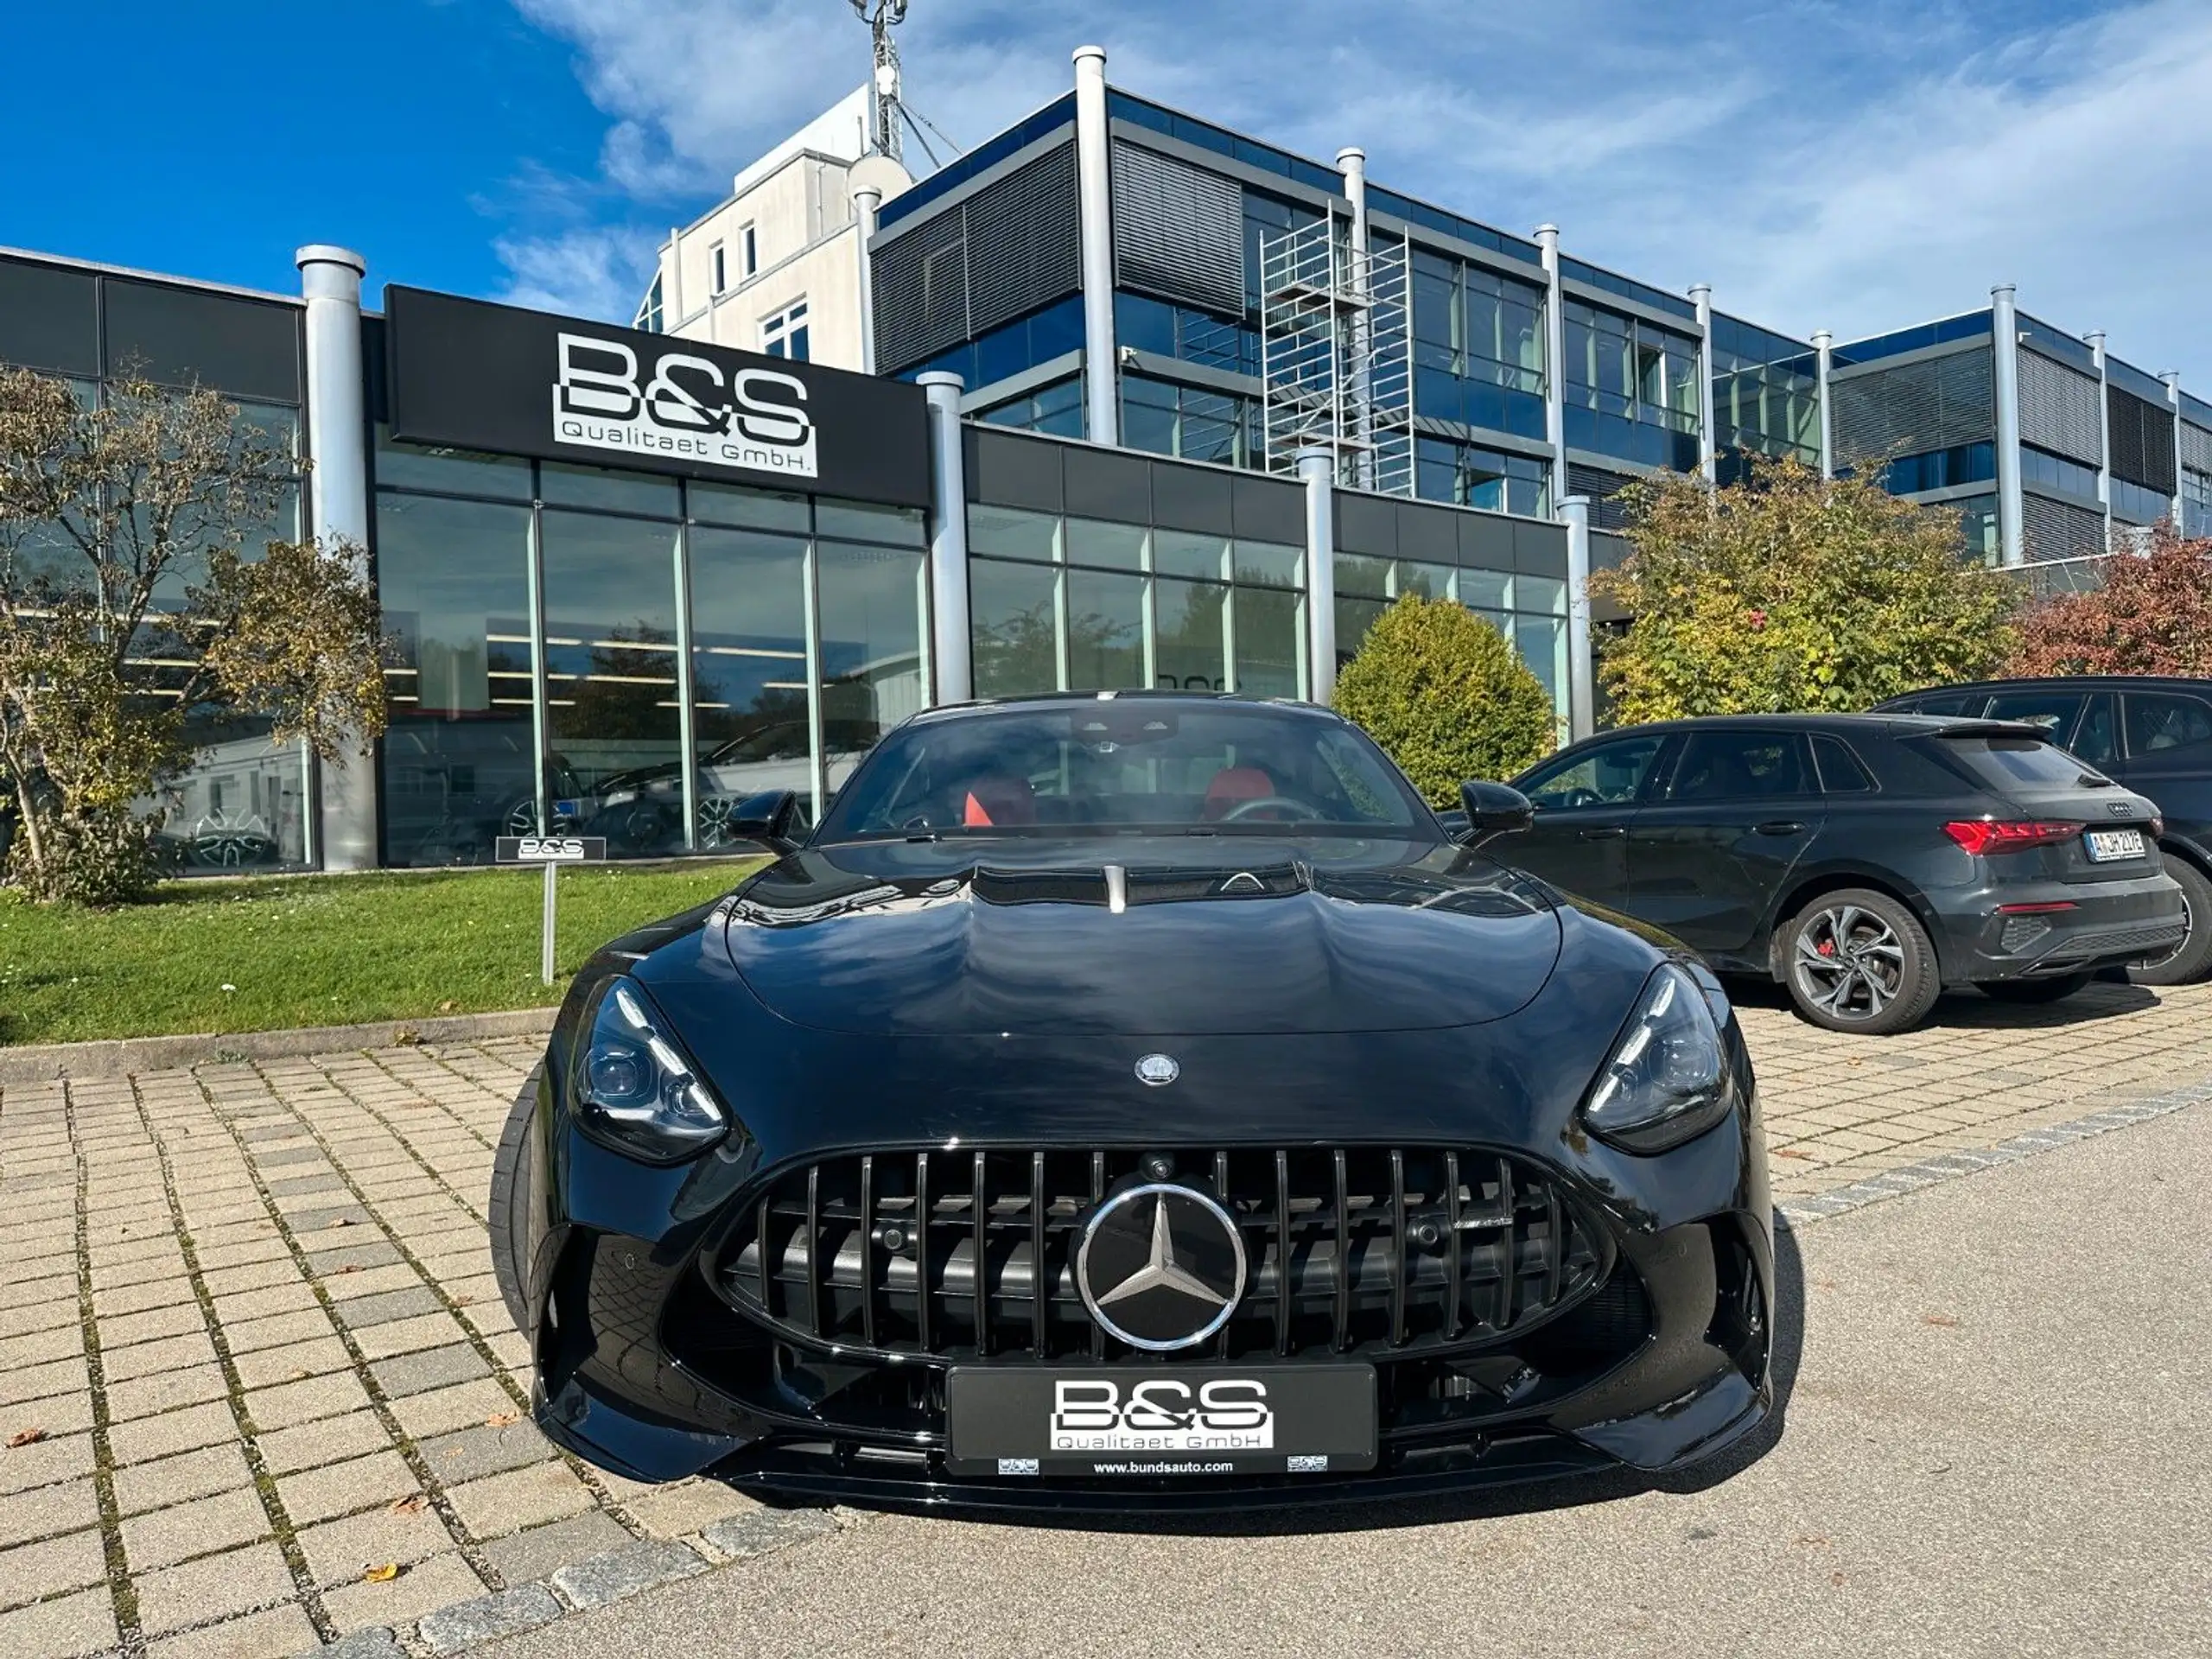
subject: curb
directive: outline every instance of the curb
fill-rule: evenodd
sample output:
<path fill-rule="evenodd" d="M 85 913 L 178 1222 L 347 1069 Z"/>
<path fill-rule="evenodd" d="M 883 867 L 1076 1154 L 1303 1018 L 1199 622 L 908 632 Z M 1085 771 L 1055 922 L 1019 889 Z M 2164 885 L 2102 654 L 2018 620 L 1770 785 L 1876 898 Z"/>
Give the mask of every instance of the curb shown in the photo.
<path fill-rule="evenodd" d="M 65 1078 L 111 1078 L 146 1071 L 242 1059 L 254 1060 L 398 1046 L 466 1043 L 489 1038 L 539 1035 L 551 1030 L 558 1008 L 550 1007 L 263 1032 L 187 1034 L 0 1048 L 0 1086 Z"/>
<path fill-rule="evenodd" d="M 2212 1077 L 2112 1108 L 2081 1118 L 2030 1129 L 1987 1148 L 1954 1150 L 1819 1194 L 1783 1200 L 1775 1210 L 1777 1227 L 1795 1230 L 1881 1202 L 2178 1111 L 2212 1101 Z"/>

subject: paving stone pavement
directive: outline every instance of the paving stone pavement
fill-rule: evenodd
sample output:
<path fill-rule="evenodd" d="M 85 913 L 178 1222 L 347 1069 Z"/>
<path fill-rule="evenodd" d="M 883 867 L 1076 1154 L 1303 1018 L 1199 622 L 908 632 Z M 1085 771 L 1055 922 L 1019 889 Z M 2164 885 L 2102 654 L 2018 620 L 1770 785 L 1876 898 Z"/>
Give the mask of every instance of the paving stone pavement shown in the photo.
<path fill-rule="evenodd" d="M 723 1562 L 760 1555 L 861 1517 L 769 1510 L 709 1481 L 644 1488 L 558 1453 L 528 1421 L 526 1351 L 506 1319 L 486 1255 L 484 1210 L 495 1135 L 539 1042 L 535 1039 L 208 1065 L 123 1079 L 19 1085 L 0 1091 L 0 1654 L 251 1659 L 334 1645 L 344 1655 L 443 1654 Z M 1807 1220 L 2002 1156 L 2056 1143 L 2051 1124 L 2118 1128 L 2212 1075 L 2212 986 L 2159 992 L 2101 984 L 2056 1008 L 2013 1008 L 1971 996 L 1945 1000 L 1923 1030 L 1890 1039 L 1848 1039 L 1802 1025 L 1770 995 L 1742 989 L 1741 1017 L 1759 1066 L 1777 1198 Z"/>

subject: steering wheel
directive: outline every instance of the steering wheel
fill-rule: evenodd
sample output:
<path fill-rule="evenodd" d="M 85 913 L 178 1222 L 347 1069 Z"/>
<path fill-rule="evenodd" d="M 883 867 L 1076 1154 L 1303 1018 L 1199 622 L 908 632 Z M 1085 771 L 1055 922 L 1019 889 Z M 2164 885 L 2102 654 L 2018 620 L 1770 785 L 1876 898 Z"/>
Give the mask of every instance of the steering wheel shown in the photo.
<path fill-rule="evenodd" d="M 1242 801 L 1224 813 L 1219 822 L 1227 823 L 1240 822 L 1247 817 L 1266 810 L 1283 810 L 1297 817 L 1315 818 L 1321 815 L 1309 804 L 1281 795 L 1270 795 Z"/>
<path fill-rule="evenodd" d="M 1543 799 L 1540 804 L 1559 810 L 1569 810 L 1605 804 L 1604 798 L 1595 791 L 1587 788 L 1575 787 L 1562 791 L 1559 796 Z"/>

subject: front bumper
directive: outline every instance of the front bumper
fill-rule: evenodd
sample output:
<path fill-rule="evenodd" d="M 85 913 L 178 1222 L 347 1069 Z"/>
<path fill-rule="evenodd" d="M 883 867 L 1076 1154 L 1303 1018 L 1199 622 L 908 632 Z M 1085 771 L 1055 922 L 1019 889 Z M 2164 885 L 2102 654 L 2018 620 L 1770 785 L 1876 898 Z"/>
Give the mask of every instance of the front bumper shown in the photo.
<path fill-rule="evenodd" d="M 1937 913 L 1945 938 L 1942 953 L 1945 982 L 1956 985 L 2018 979 L 2048 978 L 2154 960 L 2171 951 L 2186 936 L 2188 923 L 2181 888 L 2170 876 L 2155 872 L 2126 880 L 2090 884 L 2057 881 L 1993 884 L 1961 894 L 1937 897 Z"/>
<path fill-rule="evenodd" d="M 946 1469 L 941 1363 L 845 1367 L 835 1346 L 798 1344 L 737 1309 L 706 1278 L 717 1229 L 754 1200 L 758 1181 L 652 1236 L 601 1227 L 579 1216 L 546 1234 L 528 1296 L 537 1371 L 535 1414 L 548 1436 L 590 1461 L 633 1479 L 664 1480 L 705 1472 L 763 1493 L 816 1501 L 1035 1512 L 1200 1511 L 1414 1497 L 1618 1469 L 1665 1472 L 1710 1459 L 1756 1429 L 1771 1409 L 1772 1243 L 1763 1167 L 1746 1153 L 1756 1116 L 1743 1112 L 1688 1146 L 1647 1162 L 1658 1185 L 1713 1193 L 1719 1202 L 1698 1219 L 1639 1229 L 1634 1217 L 1658 1212 L 1636 1202 L 1605 1212 L 1617 1254 L 1601 1290 L 1535 1332 L 1399 1360 L 1373 1352 L 1383 1404 L 1377 1465 L 1370 1472 L 1313 1475 L 954 1478 Z M 620 1155 L 568 1132 L 547 1163 L 565 1171 L 569 1195 L 624 1190 Z M 1446 1395 L 1459 1367 L 1514 1386 Z M 868 1375 L 832 1387 L 850 1369 Z"/>

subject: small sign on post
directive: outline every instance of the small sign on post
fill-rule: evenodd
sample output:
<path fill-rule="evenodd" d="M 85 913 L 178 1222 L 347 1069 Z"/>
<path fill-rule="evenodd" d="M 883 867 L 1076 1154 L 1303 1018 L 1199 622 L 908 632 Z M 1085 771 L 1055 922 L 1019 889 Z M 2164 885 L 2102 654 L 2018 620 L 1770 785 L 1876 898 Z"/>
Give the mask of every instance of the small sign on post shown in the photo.
<path fill-rule="evenodd" d="M 495 845 L 495 862 L 501 864 L 540 864 L 543 870 L 543 883 L 541 962 L 542 982 L 549 986 L 555 982 L 555 944 L 556 927 L 556 871 L 560 864 L 604 861 L 607 854 L 605 837 L 559 836 L 498 836 Z"/>

